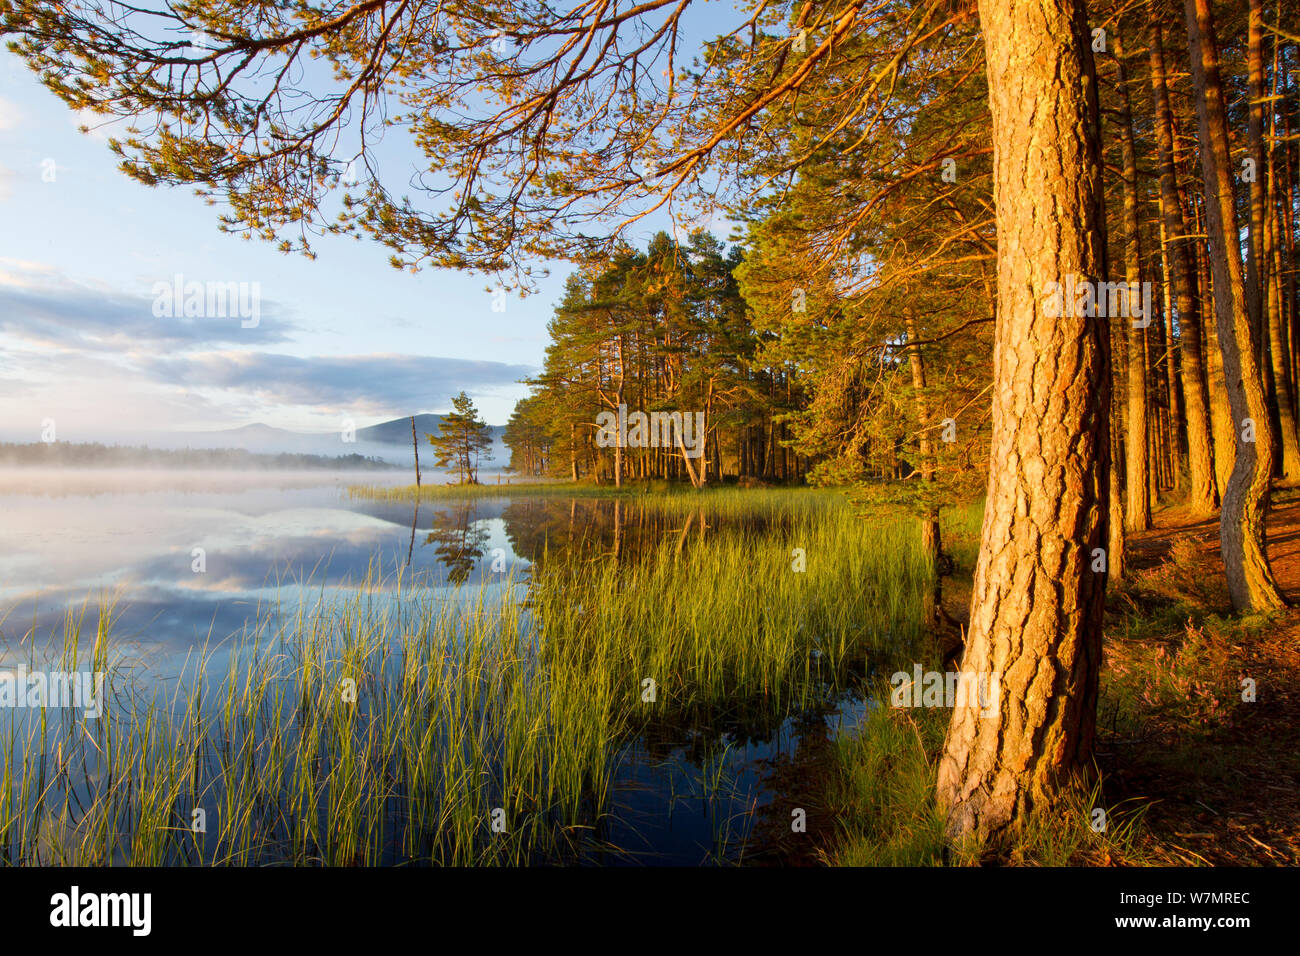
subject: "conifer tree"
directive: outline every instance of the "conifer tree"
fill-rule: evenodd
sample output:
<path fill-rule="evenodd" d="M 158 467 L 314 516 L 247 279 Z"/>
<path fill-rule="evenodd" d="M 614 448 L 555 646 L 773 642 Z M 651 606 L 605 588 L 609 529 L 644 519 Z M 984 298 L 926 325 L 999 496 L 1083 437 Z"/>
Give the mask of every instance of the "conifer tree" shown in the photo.
<path fill-rule="evenodd" d="M 470 397 L 463 391 L 452 399 L 453 410 L 443 416 L 439 428 L 439 434 L 427 436 L 434 449 L 436 465 L 457 474 L 459 483 L 477 484 L 479 463 L 484 458 L 490 458 L 492 440 L 490 427 L 481 419 Z"/>

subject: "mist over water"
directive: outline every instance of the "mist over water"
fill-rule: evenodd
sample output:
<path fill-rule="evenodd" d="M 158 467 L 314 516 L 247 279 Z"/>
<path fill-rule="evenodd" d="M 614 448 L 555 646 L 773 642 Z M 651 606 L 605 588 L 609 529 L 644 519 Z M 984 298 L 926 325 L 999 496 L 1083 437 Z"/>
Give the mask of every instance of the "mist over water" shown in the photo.
<path fill-rule="evenodd" d="M 113 604 L 114 641 L 129 642 L 157 674 L 171 673 L 195 646 L 226 639 L 256 618 L 260 607 L 317 602 L 350 593 L 368 577 L 394 578 L 399 573 L 432 588 L 447 587 L 457 579 L 475 584 L 489 568 L 482 558 L 502 548 L 507 566 L 518 565 L 499 516 L 505 501 L 478 502 L 472 512 L 452 517 L 425 504 L 417 522 L 412 506 L 350 499 L 346 489 L 354 484 L 403 485 L 414 481 L 408 472 L 249 471 L 209 472 L 190 470 L 21 468 L 0 471 L 0 656 L 10 656 L 21 643 L 45 641 L 61 626 L 65 612 L 85 608 L 92 633 L 101 603 Z M 454 567 L 440 539 L 471 536 L 485 549 L 472 558 L 453 546 Z M 425 481 L 446 479 L 430 473 Z"/>

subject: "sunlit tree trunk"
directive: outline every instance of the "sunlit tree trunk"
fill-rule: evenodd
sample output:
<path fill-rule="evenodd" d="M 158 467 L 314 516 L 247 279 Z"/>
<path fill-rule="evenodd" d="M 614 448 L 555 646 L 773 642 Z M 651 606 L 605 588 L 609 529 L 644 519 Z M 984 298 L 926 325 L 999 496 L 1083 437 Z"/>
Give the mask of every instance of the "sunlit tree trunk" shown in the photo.
<path fill-rule="evenodd" d="M 1146 336 L 1151 317 L 1147 314 L 1137 324 L 1129 315 L 1122 318 L 1127 343 L 1127 419 L 1125 437 L 1126 494 L 1125 529 L 1131 531 L 1142 531 L 1150 527 L 1151 513 L 1149 439 Z M 1121 34 L 1116 30 L 1112 36 L 1119 91 L 1119 129 L 1121 141 L 1125 264 L 1125 278 L 1131 290 L 1140 290 L 1142 280 L 1137 181 L 1136 150 L 1133 133 L 1127 68 L 1125 63 Z"/>
<path fill-rule="evenodd" d="M 1236 435 L 1226 384 L 1215 309 L 1215 285 L 1209 257 L 1202 242 L 1197 249 L 1198 282 L 1203 292 L 1201 300 L 1208 316 L 1202 328 L 1205 332 L 1207 383 L 1210 403 L 1215 475 L 1221 501 L 1227 487 L 1237 458 Z M 1208 227 L 1202 205 L 1196 223 L 1196 234 L 1204 235 Z"/>
<path fill-rule="evenodd" d="M 934 443 L 930 428 L 930 419 L 926 394 L 926 378 L 924 358 L 919 347 L 913 346 L 908 349 L 918 426 L 921 480 L 927 483 L 933 482 L 935 476 Z M 934 574 L 934 587 L 924 601 L 923 614 L 927 624 L 934 623 L 939 611 L 942 594 L 942 579 L 940 572 L 941 538 L 938 506 L 930 506 L 921 520 L 921 535 L 922 551 L 929 566 Z M 908 312 L 905 317 L 909 344 L 920 340 L 914 314 Z"/>
<path fill-rule="evenodd" d="M 1278 416 L 1282 478 L 1291 484 L 1300 480 L 1300 437 L 1292 401 L 1293 383 L 1291 378 L 1289 356 L 1278 296 L 1274 296 L 1276 275 L 1273 259 L 1273 239 L 1270 228 L 1275 221 L 1272 151 L 1266 157 L 1263 145 L 1265 97 L 1263 54 L 1263 13 L 1261 0 L 1250 0 L 1248 24 L 1248 85 L 1251 97 L 1248 130 L 1248 150 L 1255 163 L 1254 176 L 1250 185 L 1251 215 L 1249 252 L 1251 260 L 1247 278 L 1248 297 L 1253 295 L 1258 313 L 1256 328 L 1261 328 L 1266 336 Z"/>
<path fill-rule="evenodd" d="M 1123 429 L 1120 403 L 1113 398 L 1110 403 L 1111 419 L 1110 429 L 1111 479 L 1108 483 L 1108 535 L 1106 547 L 1107 569 L 1109 580 L 1115 582 L 1122 581 L 1126 575 L 1124 510 L 1121 492 L 1121 481 L 1117 463 L 1122 459 L 1122 441 Z M 1112 364 L 1112 394 L 1116 391 L 1115 386 L 1118 369 Z"/>
<path fill-rule="evenodd" d="M 1106 271 L 1096 79 L 1083 0 L 981 0 L 979 7 L 985 46 L 994 149 L 994 185 L 998 241 L 998 302 L 995 336 L 990 476 L 963 673 L 997 677 L 997 716 L 972 707 L 955 708 L 938 770 L 937 795 L 949 838 L 998 837 L 1054 796 L 1063 782 L 1088 762 L 1093 742 L 1106 574 L 1093 571 L 1094 554 L 1106 546 L 1109 463 L 1109 324 L 1104 315 L 1050 314 L 1051 283 L 1102 279 Z"/>
<path fill-rule="evenodd" d="M 1226 388 L 1237 438 L 1235 463 L 1223 495 L 1220 528 L 1221 547 L 1232 603 L 1237 610 L 1277 608 L 1285 604 L 1266 557 L 1264 519 L 1268 503 L 1273 457 L 1267 407 L 1245 297 L 1225 113 L 1220 82 L 1213 18 L 1209 0 L 1184 0 L 1205 187 L 1206 222 L 1214 284 L 1216 322 Z"/>
<path fill-rule="evenodd" d="M 1188 243 L 1182 206 L 1177 187 L 1173 130 L 1159 20 L 1152 16 L 1149 34 L 1149 57 L 1153 91 L 1155 128 L 1158 151 L 1161 214 L 1164 225 L 1180 328 L 1180 361 L 1187 432 L 1189 479 L 1187 502 L 1193 514 L 1199 516 L 1210 515 L 1217 502 L 1212 440 L 1210 430 L 1209 396 L 1203 359 L 1204 347 L 1194 265 Z"/>

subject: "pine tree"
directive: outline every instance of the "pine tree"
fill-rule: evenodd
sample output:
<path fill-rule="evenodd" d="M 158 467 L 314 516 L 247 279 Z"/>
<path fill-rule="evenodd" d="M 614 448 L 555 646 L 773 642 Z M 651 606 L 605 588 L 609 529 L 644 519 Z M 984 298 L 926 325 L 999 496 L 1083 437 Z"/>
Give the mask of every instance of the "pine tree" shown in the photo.
<path fill-rule="evenodd" d="M 443 416 L 438 435 L 428 434 L 428 438 L 435 451 L 436 466 L 457 474 L 459 483 L 478 484 L 478 468 L 480 460 L 492 458 L 489 452 L 492 442 L 490 427 L 479 418 L 478 412 L 469 396 L 463 391 L 452 399 L 453 411 Z"/>

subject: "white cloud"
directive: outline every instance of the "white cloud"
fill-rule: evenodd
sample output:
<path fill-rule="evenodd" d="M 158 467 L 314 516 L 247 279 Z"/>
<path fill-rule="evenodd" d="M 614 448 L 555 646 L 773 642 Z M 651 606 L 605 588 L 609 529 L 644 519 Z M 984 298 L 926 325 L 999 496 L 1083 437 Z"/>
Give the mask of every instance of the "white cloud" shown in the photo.
<path fill-rule="evenodd" d="M 217 344 L 262 344 L 287 341 L 293 328 L 274 301 L 262 301 L 259 284 L 236 277 L 212 279 L 214 291 L 223 292 L 222 309 L 211 318 L 156 313 L 154 293 L 144 294 L 124 291 L 101 283 L 72 280 L 46 266 L 0 259 L 0 331 L 30 344 L 123 353 L 139 350 L 162 352 L 205 347 Z M 208 277 L 182 277 L 178 287 L 174 276 L 158 276 L 155 284 L 165 290 L 196 285 L 202 294 Z M 246 325 L 253 313 L 242 308 L 257 301 L 257 322 Z M 235 301 L 227 301 L 225 293 L 228 284 L 235 287 Z M 172 304 L 174 292 L 164 291 L 168 306 Z"/>
<path fill-rule="evenodd" d="M 73 126 L 79 130 L 86 126 L 84 132 L 96 141 L 107 143 L 116 126 L 119 134 L 127 125 L 125 120 L 119 117 L 107 115 L 90 110 L 83 109 L 71 111 L 68 115 Z"/>
<path fill-rule="evenodd" d="M 22 115 L 17 105 L 4 97 L 0 97 L 0 131 L 6 131 L 16 129 L 19 124 Z"/>
<path fill-rule="evenodd" d="M 74 440 L 123 434 L 148 427 L 191 427 L 201 420 L 217 426 L 232 421 L 333 420 L 341 413 L 388 418 L 446 404 L 462 388 L 477 397 L 515 396 L 519 380 L 537 372 L 532 366 L 427 355 L 377 353 L 306 356 L 259 350 L 264 346 L 291 342 L 300 328 L 267 302 L 257 328 L 243 328 L 237 317 L 228 320 L 155 317 L 150 298 L 102 282 L 72 279 L 47 264 L 0 257 L 0 430 L 27 437 L 46 417 L 57 419 L 61 436 Z"/>
<path fill-rule="evenodd" d="M 476 395 L 511 387 L 537 370 L 529 366 L 426 355 L 364 354 L 325 356 L 300 356 L 269 352 L 237 351 L 210 352 L 131 357 L 141 377 L 158 383 L 251 397 L 266 405 L 354 411 L 379 416 L 409 414 L 410 409 L 444 405 L 461 389 Z"/>

